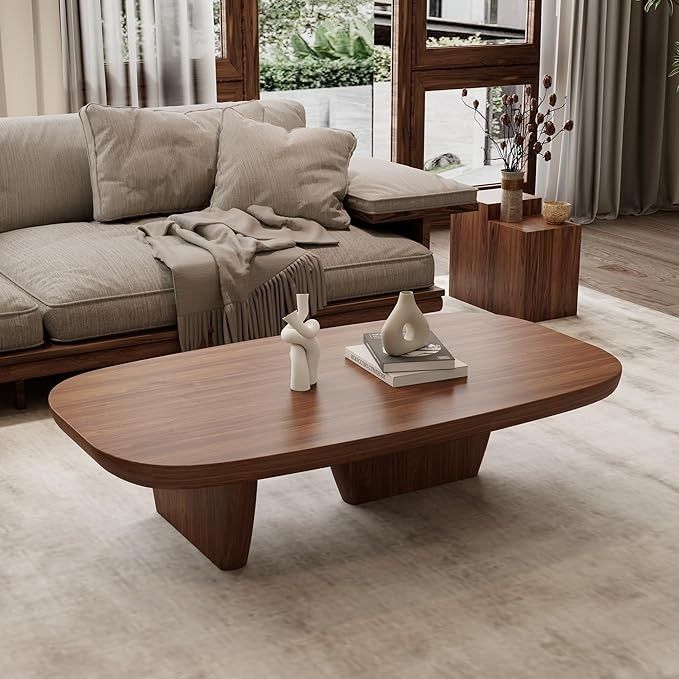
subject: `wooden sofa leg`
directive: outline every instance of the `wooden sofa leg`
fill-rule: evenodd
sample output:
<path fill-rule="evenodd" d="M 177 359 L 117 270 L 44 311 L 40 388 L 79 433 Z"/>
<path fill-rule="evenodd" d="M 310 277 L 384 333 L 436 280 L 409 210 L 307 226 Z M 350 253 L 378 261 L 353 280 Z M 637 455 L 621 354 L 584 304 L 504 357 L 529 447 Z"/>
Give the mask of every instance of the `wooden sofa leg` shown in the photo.
<path fill-rule="evenodd" d="M 25 384 L 24 380 L 19 380 L 14 383 L 15 393 L 15 405 L 16 409 L 21 410 L 26 409 L 26 405 Z"/>

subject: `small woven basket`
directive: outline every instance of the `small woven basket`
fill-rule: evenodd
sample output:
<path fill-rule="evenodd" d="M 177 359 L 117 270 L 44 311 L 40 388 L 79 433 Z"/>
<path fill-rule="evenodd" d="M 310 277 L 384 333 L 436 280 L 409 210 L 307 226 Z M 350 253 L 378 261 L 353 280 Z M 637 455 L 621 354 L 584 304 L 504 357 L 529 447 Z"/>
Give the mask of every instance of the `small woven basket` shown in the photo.
<path fill-rule="evenodd" d="M 545 223 L 553 225 L 562 225 L 570 219 L 572 211 L 572 206 L 570 203 L 562 201 L 543 201 L 543 207 L 542 212 Z"/>

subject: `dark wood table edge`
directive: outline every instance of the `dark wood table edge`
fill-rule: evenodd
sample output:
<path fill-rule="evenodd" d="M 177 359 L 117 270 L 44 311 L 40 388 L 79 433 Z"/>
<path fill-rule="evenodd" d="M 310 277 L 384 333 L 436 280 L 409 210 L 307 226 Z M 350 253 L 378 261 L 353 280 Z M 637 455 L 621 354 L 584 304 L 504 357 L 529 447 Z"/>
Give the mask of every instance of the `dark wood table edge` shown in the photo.
<path fill-rule="evenodd" d="M 397 451 L 403 447 L 403 438 L 405 434 L 425 445 L 460 439 L 485 432 L 498 430 L 541 419 L 596 403 L 613 393 L 618 385 L 622 374 L 622 365 L 611 356 L 618 364 L 618 373 L 607 380 L 568 393 L 568 407 L 563 409 L 563 395 L 557 395 L 521 406 L 514 406 L 493 412 L 494 418 L 493 425 L 489 429 L 486 412 L 461 420 L 436 424 L 419 429 L 408 429 L 379 436 L 313 448 L 313 457 L 308 456 L 310 449 L 260 456 L 234 462 L 199 465 L 155 465 L 124 460 L 98 449 L 83 437 L 49 403 L 52 415 L 57 425 L 101 466 L 110 473 L 133 484 L 153 488 L 194 488 L 220 486 L 224 484 L 263 479 L 357 461 Z M 266 468 L 266 472 L 256 473 L 258 463 Z M 540 409 L 540 416 L 536 417 L 530 411 L 534 408 Z M 297 462 L 294 454 L 302 455 L 306 460 Z M 347 364 L 347 369 L 361 369 L 351 364 Z M 212 477 L 209 483 L 204 482 L 206 476 Z"/>

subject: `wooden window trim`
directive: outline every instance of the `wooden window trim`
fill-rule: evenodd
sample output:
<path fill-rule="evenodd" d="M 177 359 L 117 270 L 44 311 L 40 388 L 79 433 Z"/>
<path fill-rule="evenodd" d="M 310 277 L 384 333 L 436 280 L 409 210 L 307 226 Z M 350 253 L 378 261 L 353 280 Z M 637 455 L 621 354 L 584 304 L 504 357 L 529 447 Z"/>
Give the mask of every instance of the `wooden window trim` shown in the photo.
<path fill-rule="evenodd" d="M 439 68 L 449 66 L 461 67 L 468 66 L 498 66 L 518 64 L 539 63 L 540 57 L 540 34 L 541 0 L 527 0 L 526 23 L 526 41 L 522 43 L 497 44 L 489 44 L 470 46 L 427 48 L 427 14 L 428 0 L 415 0 L 411 3 L 413 12 L 412 21 L 415 28 L 413 37 L 414 43 L 413 69 Z"/>
<path fill-rule="evenodd" d="M 539 88 L 541 0 L 528 0 L 527 13 L 526 43 L 501 45 L 486 45 L 430 49 L 426 47 L 427 14 L 428 0 L 394 0 L 392 39 L 393 62 L 392 75 L 392 158 L 397 162 L 421 168 L 424 162 L 425 95 L 427 91 L 502 85 L 530 84 L 537 92 Z M 535 186 L 535 159 L 530 160 L 527 171 L 526 189 L 532 192 Z"/>
<path fill-rule="evenodd" d="M 256 0 L 222 0 L 221 11 L 222 43 L 222 57 L 216 58 L 217 89 L 218 101 L 224 101 L 257 99 L 259 95 L 258 5 Z"/>

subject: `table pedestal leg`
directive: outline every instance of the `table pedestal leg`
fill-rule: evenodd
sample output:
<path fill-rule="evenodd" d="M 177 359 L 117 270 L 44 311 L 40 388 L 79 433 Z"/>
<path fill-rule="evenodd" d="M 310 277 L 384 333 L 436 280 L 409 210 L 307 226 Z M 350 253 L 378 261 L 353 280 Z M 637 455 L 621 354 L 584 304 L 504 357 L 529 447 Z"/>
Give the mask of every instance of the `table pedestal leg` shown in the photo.
<path fill-rule="evenodd" d="M 241 568 L 247 563 L 252 533 L 256 500 L 257 481 L 247 481 L 223 486 L 192 489 L 153 489 L 157 512 L 171 524 L 189 541 L 222 570 L 231 570 Z"/>
<path fill-rule="evenodd" d="M 486 448 L 490 433 L 484 433 L 440 444 L 413 448 L 355 462 L 331 466 L 332 472 L 343 500 L 350 504 L 361 504 L 367 502 L 477 476 Z"/>

